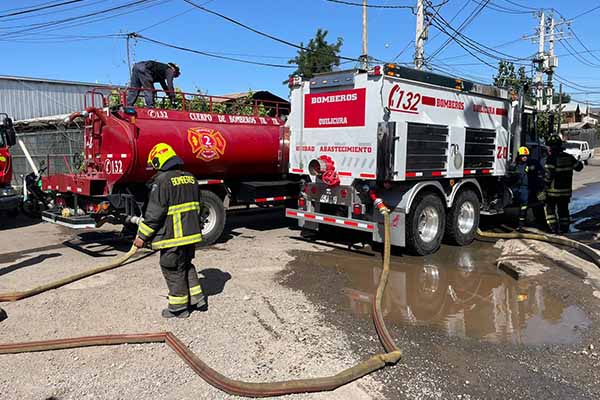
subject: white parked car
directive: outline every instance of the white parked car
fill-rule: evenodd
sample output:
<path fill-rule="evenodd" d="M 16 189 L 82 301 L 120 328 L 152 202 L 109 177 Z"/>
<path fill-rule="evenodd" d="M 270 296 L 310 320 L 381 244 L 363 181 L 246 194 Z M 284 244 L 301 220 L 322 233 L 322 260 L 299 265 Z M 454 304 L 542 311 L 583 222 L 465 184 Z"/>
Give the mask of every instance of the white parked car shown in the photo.
<path fill-rule="evenodd" d="M 587 141 L 583 141 L 567 140 L 565 144 L 565 152 L 566 152 L 574 156 L 578 161 L 582 161 L 587 165 L 589 160 L 592 156 L 592 152 Z"/>

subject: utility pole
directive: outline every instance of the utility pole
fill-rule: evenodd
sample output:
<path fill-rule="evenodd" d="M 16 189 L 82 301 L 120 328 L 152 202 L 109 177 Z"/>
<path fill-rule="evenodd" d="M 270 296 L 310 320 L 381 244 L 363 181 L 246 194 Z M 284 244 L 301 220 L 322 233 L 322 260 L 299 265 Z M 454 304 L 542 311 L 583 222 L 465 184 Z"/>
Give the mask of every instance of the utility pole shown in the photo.
<path fill-rule="evenodd" d="M 535 61 L 538 64 L 536 78 L 536 111 L 543 111 L 543 91 L 544 87 L 543 80 L 544 64 L 546 56 L 545 51 L 545 16 L 544 11 L 541 11 L 540 14 L 539 33 L 538 31 L 539 39 L 539 48 L 537 57 Z"/>
<path fill-rule="evenodd" d="M 126 42 L 127 60 L 128 66 L 129 78 L 129 82 L 131 82 L 131 66 L 130 47 L 130 39 L 131 35 L 127 33 Z"/>
<path fill-rule="evenodd" d="M 423 66 L 424 62 L 424 4 L 423 0 L 417 0 L 417 13 L 416 28 L 415 45 L 415 49 L 414 64 L 416 69 L 421 70 Z"/>
<path fill-rule="evenodd" d="M 367 15 L 368 7 L 367 0 L 363 0 L 362 13 L 362 54 L 360 57 L 361 63 L 361 67 L 363 70 L 367 70 L 369 66 L 368 49 L 368 13 Z"/>

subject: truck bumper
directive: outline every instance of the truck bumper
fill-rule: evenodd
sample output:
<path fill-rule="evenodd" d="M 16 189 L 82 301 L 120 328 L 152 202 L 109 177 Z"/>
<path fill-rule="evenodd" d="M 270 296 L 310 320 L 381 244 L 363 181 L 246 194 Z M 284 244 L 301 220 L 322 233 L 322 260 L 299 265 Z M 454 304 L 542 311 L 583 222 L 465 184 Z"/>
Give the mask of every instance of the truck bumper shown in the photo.
<path fill-rule="evenodd" d="M 64 226 L 74 229 L 96 228 L 95 220 L 88 215 L 78 216 L 63 217 L 59 211 L 46 210 L 42 212 L 42 220 L 52 223 Z"/>
<path fill-rule="evenodd" d="M 377 223 L 361 220 L 345 218 L 323 214 L 292 209 L 287 208 L 286 211 L 286 217 L 297 219 L 297 220 L 324 224 L 373 233 L 377 228 Z"/>
<path fill-rule="evenodd" d="M 14 196 L 1 196 L 0 199 L 0 210 L 13 210 L 18 208 L 19 206 L 20 200 L 20 196 L 16 195 L 12 195 Z"/>

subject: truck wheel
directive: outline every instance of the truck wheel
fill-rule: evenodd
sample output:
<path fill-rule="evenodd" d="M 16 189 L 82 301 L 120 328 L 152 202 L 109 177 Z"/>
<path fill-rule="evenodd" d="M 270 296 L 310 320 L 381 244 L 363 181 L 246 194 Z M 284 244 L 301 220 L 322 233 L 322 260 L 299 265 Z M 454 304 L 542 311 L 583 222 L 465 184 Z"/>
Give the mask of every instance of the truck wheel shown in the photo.
<path fill-rule="evenodd" d="M 433 253 L 440 247 L 444 232 L 445 220 L 445 208 L 439 197 L 432 193 L 425 193 L 419 195 L 415 201 L 413 210 L 407 215 L 406 228 L 406 245 L 409 252 L 418 255 L 425 255 Z"/>
<path fill-rule="evenodd" d="M 200 245 L 202 247 L 210 245 L 217 241 L 221 236 L 224 229 L 226 218 L 226 212 L 221 198 L 211 191 L 204 190 L 200 190 L 200 202 L 201 204 L 200 215 L 202 226 L 202 233 L 203 239 Z"/>
<path fill-rule="evenodd" d="M 447 214 L 446 225 L 445 240 L 451 244 L 462 246 L 469 244 L 474 240 L 479 223 L 480 215 L 480 202 L 478 197 L 472 190 L 466 190 L 459 193 L 452 207 Z"/>

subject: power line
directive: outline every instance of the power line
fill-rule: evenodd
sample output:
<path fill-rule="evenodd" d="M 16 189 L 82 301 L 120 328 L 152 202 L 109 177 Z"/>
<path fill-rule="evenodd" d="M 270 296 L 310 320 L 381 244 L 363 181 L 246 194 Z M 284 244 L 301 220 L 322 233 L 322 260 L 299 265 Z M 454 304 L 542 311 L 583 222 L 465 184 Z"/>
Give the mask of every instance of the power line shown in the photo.
<path fill-rule="evenodd" d="M 366 7 L 370 8 L 387 9 L 409 9 L 414 10 L 415 6 L 397 5 L 371 5 L 370 4 L 366 5 Z M 364 5 L 361 3 L 357 3 L 348 1 L 340 0 L 324 0 L 329 2 L 352 6 L 363 7 Z"/>
<path fill-rule="evenodd" d="M 180 16 L 188 13 L 194 10 L 194 8 L 190 8 L 190 9 L 184 11 L 167 18 L 160 21 L 144 28 L 137 30 L 137 33 L 139 33 L 150 29 L 167 22 L 172 20 Z M 215 0 L 209 0 L 205 2 L 200 5 L 202 6 L 209 4 Z"/>
<path fill-rule="evenodd" d="M 569 19 L 572 21 L 590 13 L 596 10 L 600 9 L 600 5 L 599 5 L 590 9 L 575 16 Z"/>
<path fill-rule="evenodd" d="M 83 1 L 84 0 L 69 0 L 71 1 L 67 1 L 52 5 L 50 5 L 34 8 L 16 12 L 8 13 L 9 14 L 0 15 L 0 18 L 3 18 L 13 16 L 30 13 L 43 10 L 46 9 L 58 7 L 65 5 L 66 5 Z"/>
<path fill-rule="evenodd" d="M 216 54 L 198 50 L 193 49 L 164 42 L 141 35 L 137 33 L 130 33 L 130 38 L 131 37 L 147 41 L 156 44 L 175 49 L 205 56 L 220 59 L 248 64 L 271 67 L 278 68 L 296 68 L 295 66 L 289 65 L 266 63 L 247 60 L 231 57 Z"/>
<path fill-rule="evenodd" d="M 292 42 L 282 39 L 249 26 L 243 23 L 225 15 L 212 10 L 206 8 L 189 0 L 183 0 L 187 3 L 199 9 L 208 13 L 219 17 L 225 20 L 252 32 L 261 36 L 266 37 L 270 39 L 275 41 L 300 50 L 311 52 L 315 52 L 315 51 L 302 46 Z M 343 60 L 361 62 L 362 60 L 356 58 L 352 58 L 339 55 L 336 57 Z M 382 60 L 373 59 L 377 61 L 381 61 Z"/>
<path fill-rule="evenodd" d="M 455 34 L 449 36 L 447 40 L 435 51 L 430 55 L 428 59 L 431 60 L 439 54 L 454 40 L 461 30 L 465 28 L 479 15 L 490 1 L 491 0 L 487 0 L 477 8 L 477 6 L 472 10 L 470 14 L 461 24 L 458 28 L 458 30 L 454 30 Z M 450 25 L 446 20 L 446 25 L 450 27 Z M 432 24 L 435 19 L 436 18 L 432 18 Z M 444 19 L 440 15 L 439 18 Z"/>
<path fill-rule="evenodd" d="M 9 18 L 4 20 L 4 22 L 9 22 L 34 18 L 38 18 L 42 16 L 55 14 L 60 13 L 64 13 L 65 11 L 61 9 L 58 9 L 32 15 L 26 15 Z M 68 10 L 70 12 L 76 9 L 91 7 L 91 6 L 108 1 L 110 0 L 98 0 L 93 2 L 87 2 L 84 4 L 69 7 Z M 3 29 L 9 28 L 6 25 Z M 16 26 L 19 27 L 21 26 Z"/>

